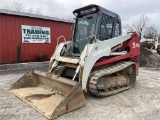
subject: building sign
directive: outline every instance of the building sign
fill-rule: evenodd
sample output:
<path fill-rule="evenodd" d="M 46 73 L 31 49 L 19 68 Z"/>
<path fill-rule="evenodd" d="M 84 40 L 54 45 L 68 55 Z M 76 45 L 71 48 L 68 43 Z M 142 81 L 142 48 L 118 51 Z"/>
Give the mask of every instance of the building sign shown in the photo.
<path fill-rule="evenodd" d="M 49 27 L 45 27 L 33 26 L 22 25 L 22 43 L 51 43 L 50 36 L 50 29 Z"/>

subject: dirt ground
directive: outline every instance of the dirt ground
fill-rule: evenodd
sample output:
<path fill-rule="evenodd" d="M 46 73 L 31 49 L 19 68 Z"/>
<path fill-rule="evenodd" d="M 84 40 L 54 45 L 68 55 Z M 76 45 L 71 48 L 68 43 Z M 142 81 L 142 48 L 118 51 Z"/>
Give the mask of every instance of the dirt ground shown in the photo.
<path fill-rule="evenodd" d="M 110 97 L 102 98 L 93 97 L 92 95 L 88 94 L 86 96 L 86 104 L 84 107 L 72 112 L 68 113 L 57 118 L 56 120 L 111 120 L 159 120 L 160 118 L 160 70 L 159 70 L 140 68 L 139 76 L 137 78 L 136 86 L 133 88 L 129 90 Z M 10 70 L 0 71 L 0 120 L 47 120 L 47 119 L 26 104 L 10 93 L 9 94 L 9 89 L 12 84 L 28 71 L 28 69 L 26 70 L 21 69 L 23 70 Z M 46 71 L 48 69 L 45 67 L 40 67 L 42 68 L 38 68 L 38 69 Z"/>

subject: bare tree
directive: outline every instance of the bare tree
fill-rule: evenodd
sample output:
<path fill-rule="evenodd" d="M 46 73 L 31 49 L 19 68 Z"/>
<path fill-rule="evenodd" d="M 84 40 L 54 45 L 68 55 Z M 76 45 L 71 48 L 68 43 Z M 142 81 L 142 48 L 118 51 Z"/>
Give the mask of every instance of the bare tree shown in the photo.
<path fill-rule="evenodd" d="M 127 24 L 123 27 L 129 32 L 137 32 L 140 38 L 141 38 L 142 34 L 144 30 L 147 25 L 147 24 L 149 21 L 149 17 L 143 14 L 141 14 L 137 19 L 131 22 L 131 24 Z"/>
<path fill-rule="evenodd" d="M 149 26 L 151 27 L 147 27 L 145 30 L 144 35 L 145 38 L 153 38 L 157 36 L 157 29 L 153 26 Z"/>
<path fill-rule="evenodd" d="M 29 9 L 25 9 L 24 5 L 23 4 L 23 3 L 18 2 L 14 2 L 14 4 L 13 2 L 11 6 L 4 6 L 3 9 L 8 10 L 10 10 L 18 12 L 24 12 L 32 14 L 35 14 L 42 15 L 42 9 L 41 8 L 37 8 L 35 9 L 31 7 Z"/>
<path fill-rule="evenodd" d="M 3 9 L 7 10 L 11 10 L 11 7 L 6 5 L 7 6 L 3 6 Z"/>
<path fill-rule="evenodd" d="M 42 9 L 40 8 L 36 8 L 35 10 L 35 14 L 40 15 L 42 15 Z"/>
<path fill-rule="evenodd" d="M 73 22 L 73 20 L 74 16 L 71 15 L 67 17 L 66 20 L 71 21 L 69 22 Z"/>
<path fill-rule="evenodd" d="M 61 19 L 65 20 L 69 22 L 73 22 L 74 20 L 73 21 L 74 17 L 75 16 L 70 15 L 70 16 L 65 17 L 67 18 L 62 17 Z"/>
<path fill-rule="evenodd" d="M 35 14 L 33 13 L 35 12 L 33 8 L 29 8 L 26 12 L 31 14 Z"/>
<path fill-rule="evenodd" d="M 14 2 L 12 6 L 11 5 L 11 10 L 13 10 L 19 12 L 23 12 L 24 10 L 24 5 L 22 3 L 18 2 Z"/>

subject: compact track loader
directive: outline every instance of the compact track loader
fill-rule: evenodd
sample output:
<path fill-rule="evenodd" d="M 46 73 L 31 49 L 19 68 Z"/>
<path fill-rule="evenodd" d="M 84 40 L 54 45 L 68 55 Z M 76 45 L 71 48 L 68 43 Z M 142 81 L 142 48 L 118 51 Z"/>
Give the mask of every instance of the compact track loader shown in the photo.
<path fill-rule="evenodd" d="M 84 93 L 90 92 L 92 94 L 96 96 L 103 97 L 109 96 L 129 89 L 133 87 L 135 83 L 138 72 L 139 67 L 140 41 L 136 33 L 129 33 L 123 36 L 121 34 L 121 22 L 120 17 L 116 14 L 99 6 L 95 5 L 89 5 L 82 8 L 74 10 L 73 13 L 76 17 L 73 32 L 73 36 L 71 41 L 64 42 L 59 44 L 50 60 L 49 66 L 48 73 L 37 71 L 32 71 L 28 73 L 18 80 L 10 89 L 12 93 L 24 101 L 42 114 L 49 119 L 53 119 L 62 114 L 72 111 L 81 107 L 85 105 L 85 100 Z"/>

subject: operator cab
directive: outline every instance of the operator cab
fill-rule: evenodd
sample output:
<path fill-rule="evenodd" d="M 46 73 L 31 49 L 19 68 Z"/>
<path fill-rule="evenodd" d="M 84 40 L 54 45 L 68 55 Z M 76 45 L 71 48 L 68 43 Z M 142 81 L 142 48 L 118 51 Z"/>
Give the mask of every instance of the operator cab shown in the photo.
<path fill-rule="evenodd" d="M 88 42 L 88 37 L 94 35 L 98 39 L 101 41 L 109 39 L 120 36 L 122 32 L 121 27 L 121 22 L 120 18 L 117 14 L 103 8 L 99 6 L 95 5 L 89 5 L 82 8 L 74 10 L 73 13 L 76 17 L 73 36 L 73 54 L 78 55 L 80 55 L 84 49 L 85 46 Z"/>

